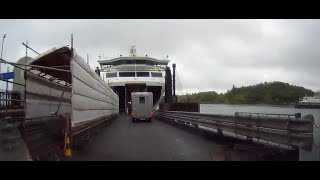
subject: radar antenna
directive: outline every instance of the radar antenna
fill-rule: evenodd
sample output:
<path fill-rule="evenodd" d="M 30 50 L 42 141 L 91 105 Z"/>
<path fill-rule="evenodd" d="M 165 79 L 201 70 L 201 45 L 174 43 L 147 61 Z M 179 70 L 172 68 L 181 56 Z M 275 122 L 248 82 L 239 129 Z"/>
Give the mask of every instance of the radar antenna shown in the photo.
<path fill-rule="evenodd" d="M 130 56 L 136 56 L 136 49 L 134 45 L 129 49 L 129 52 Z"/>

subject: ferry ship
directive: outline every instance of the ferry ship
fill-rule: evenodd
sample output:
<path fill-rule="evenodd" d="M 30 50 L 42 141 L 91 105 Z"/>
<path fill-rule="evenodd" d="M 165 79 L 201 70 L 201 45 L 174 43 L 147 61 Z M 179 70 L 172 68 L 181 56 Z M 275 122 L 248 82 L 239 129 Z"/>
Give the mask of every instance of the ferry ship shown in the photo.
<path fill-rule="evenodd" d="M 99 57 L 98 63 L 100 64 L 99 74 L 104 81 L 111 86 L 114 91 L 118 94 L 119 98 L 119 113 L 130 113 L 130 101 L 132 92 L 153 92 L 153 104 L 155 109 L 158 108 L 160 103 L 164 97 L 165 91 L 165 72 L 167 67 L 170 60 L 162 60 L 146 56 L 137 56 L 135 46 L 132 46 L 129 51 L 129 56 L 124 56 L 120 55 L 116 58 L 108 59 L 103 57 Z"/>
<path fill-rule="evenodd" d="M 305 96 L 299 100 L 299 103 L 294 107 L 299 108 L 320 108 L 320 96 L 314 95 L 316 96 L 311 97 L 309 96 Z"/>

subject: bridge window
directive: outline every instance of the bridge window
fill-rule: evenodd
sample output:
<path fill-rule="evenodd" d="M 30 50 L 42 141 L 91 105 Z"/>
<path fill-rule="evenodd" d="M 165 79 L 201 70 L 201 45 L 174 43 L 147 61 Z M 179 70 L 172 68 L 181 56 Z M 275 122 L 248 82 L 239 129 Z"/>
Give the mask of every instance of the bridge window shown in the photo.
<path fill-rule="evenodd" d="M 149 72 L 137 72 L 137 77 L 149 77 Z"/>
<path fill-rule="evenodd" d="M 144 104 L 145 102 L 145 97 L 139 97 L 139 102 L 140 104 Z"/>
<path fill-rule="evenodd" d="M 108 78 L 117 77 L 117 73 L 116 72 L 114 73 L 106 73 L 106 78 Z"/>
<path fill-rule="evenodd" d="M 135 72 L 119 72 L 119 77 L 135 77 Z"/>
<path fill-rule="evenodd" d="M 151 71 L 151 76 L 154 77 L 162 77 L 162 73 L 152 72 Z"/>
<path fill-rule="evenodd" d="M 136 64 L 148 64 L 150 63 L 144 60 L 138 60 L 134 62 L 136 62 Z"/>

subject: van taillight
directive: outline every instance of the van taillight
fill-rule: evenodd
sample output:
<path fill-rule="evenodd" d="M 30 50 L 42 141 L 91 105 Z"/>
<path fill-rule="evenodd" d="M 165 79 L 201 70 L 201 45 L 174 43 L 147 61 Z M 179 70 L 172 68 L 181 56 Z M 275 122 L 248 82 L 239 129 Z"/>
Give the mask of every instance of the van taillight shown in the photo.
<path fill-rule="evenodd" d="M 133 113 L 132 111 L 131 116 L 134 117 L 134 112 Z"/>

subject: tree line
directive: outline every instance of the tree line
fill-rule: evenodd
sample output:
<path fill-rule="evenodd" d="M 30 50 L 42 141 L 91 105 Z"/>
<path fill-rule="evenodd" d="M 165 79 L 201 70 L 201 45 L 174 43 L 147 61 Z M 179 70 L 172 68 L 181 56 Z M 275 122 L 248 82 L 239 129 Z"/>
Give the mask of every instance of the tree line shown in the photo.
<path fill-rule="evenodd" d="M 238 104 L 293 104 L 298 102 L 300 98 L 306 95 L 308 96 L 312 96 L 316 93 L 312 91 L 312 90 L 282 82 L 274 81 L 276 82 L 268 82 L 260 83 L 255 85 L 239 87 L 236 87 L 233 85 L 232 89 L 227 91 L 226 93 L 222 93 L 218 94 L 217 92 L 213 91 L 202 92 L 189 94 L 178 96 L 178 102 L 188 102 L 211 103 Z"/>

